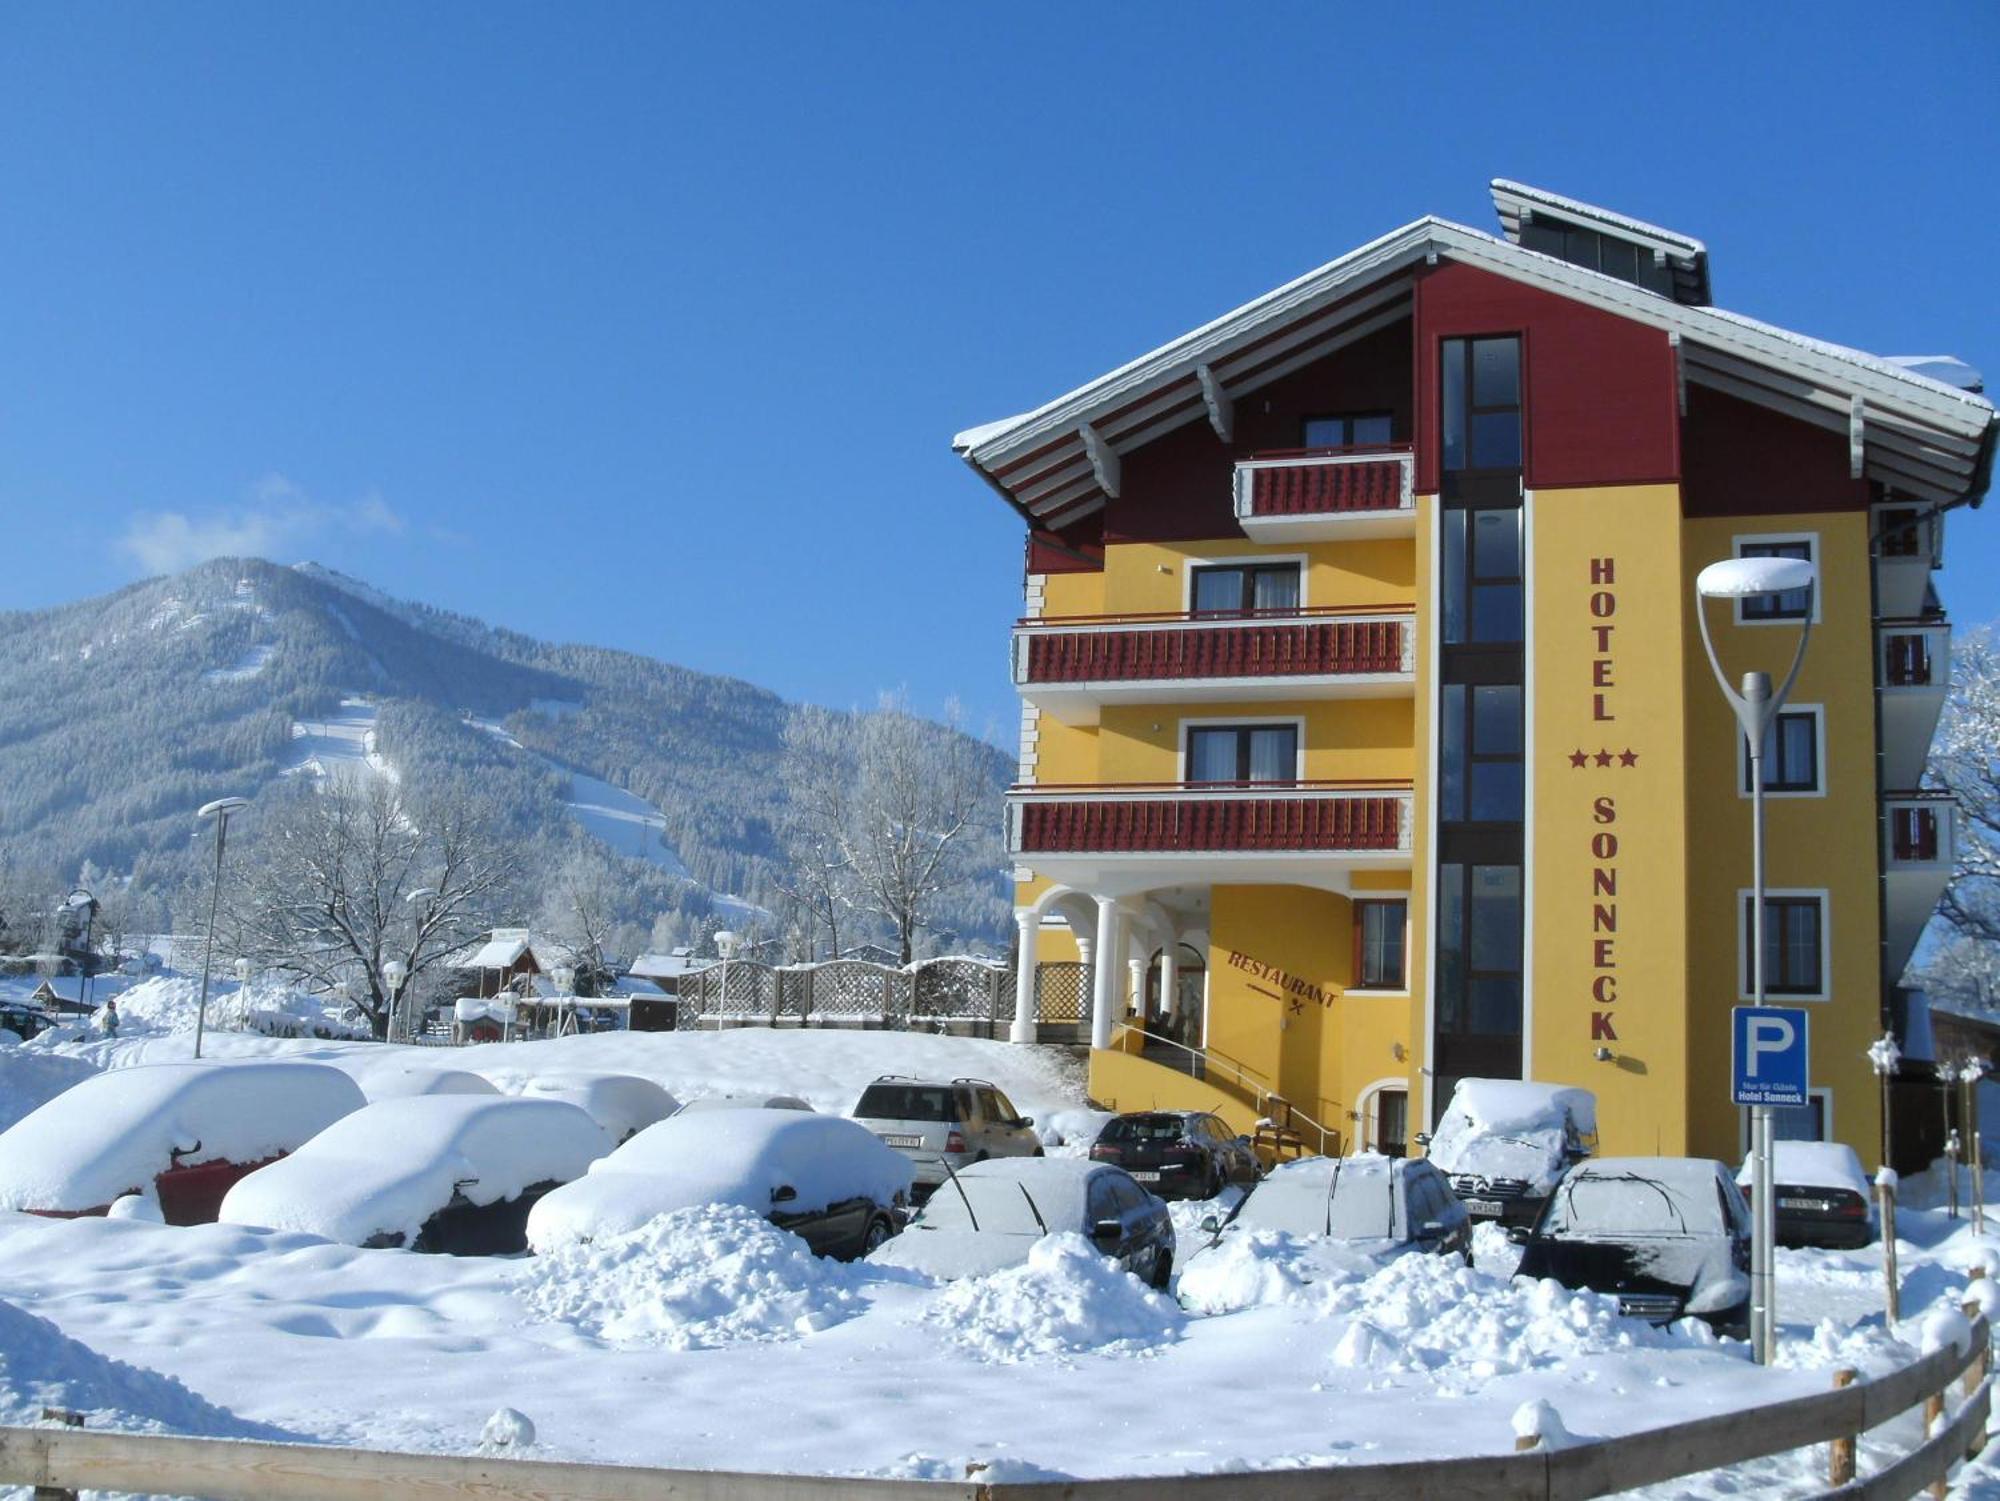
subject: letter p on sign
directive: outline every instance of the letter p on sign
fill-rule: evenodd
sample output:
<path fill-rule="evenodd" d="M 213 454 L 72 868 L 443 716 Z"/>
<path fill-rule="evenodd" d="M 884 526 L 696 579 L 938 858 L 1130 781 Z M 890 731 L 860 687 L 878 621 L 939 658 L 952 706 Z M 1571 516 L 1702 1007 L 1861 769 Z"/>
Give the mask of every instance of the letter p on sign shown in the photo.
<path fill-rule="evenodd" d="M 1732 1098 L 1736 1104 L 1796 1108 L 1809 1103 L 1809 1064 L 1808 1013 L 1800 1008 L 1738 1007 L 1733 1009 Z"/>

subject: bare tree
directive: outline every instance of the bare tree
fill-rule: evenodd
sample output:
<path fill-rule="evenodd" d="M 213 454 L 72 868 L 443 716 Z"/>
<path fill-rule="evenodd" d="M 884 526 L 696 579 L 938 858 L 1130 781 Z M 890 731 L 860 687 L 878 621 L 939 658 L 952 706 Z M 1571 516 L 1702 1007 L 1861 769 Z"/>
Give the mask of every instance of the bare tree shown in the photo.
<path fill-rule="evenodd" d="M 613 936 L 620 923 L 621 894 L 610 863 L 600 850 L 578 843 L 566 857 L 545 894 L 541 925 L 557 942 L 568 948 L 579 995 L 599 995 L 616 977 L 612 972 L 614 955 Z"/>
<path fill-rule="evenodd" d="M 785 901 L 788 946 L 796 960 L 819 958 L 821 932 L 825 933 L 827 957 L 838 957 L 843 923 L 857 900 L 848 838 L 854 802 L 854 735 L 848 719 L 825 710 L 802 706 L 785 725 L 780 774 L 787 807 L 779 831 L 788 871 L 778 884 Z"/>
<path fill-rule="evenodd" d="M 467 789 L 455 788 L 416 798 L 385 777 L 357 785 L 336 778 L 319 791 L 302 785 L 259 814 L 248 834 L 241 877 L 225 887 L 240 951 L 260 968 L 277 971 L 310 988 L 326 992 L 344 980 L 379 1036 L 386 1035 L 392 1006 L 441 960 L 488 927 L 517 876 L 515 854 L 496 836 L 483 807 Z M 403 968 L 393 990 L 384 972 L 392 960 Z"/>
<path fill-rule="evenodd" d="M 1930 779 L 1950 792 L 1957 807 L 1953 874 L 1938 913 L 1953 937 L 1989 944 L 2000 943 L 2000 653 L 1989 625 L 1958 634 L 1953 640 L 1950 686 L 1929 761 Z M 1961 944 L 1952 950 L 1961 963 L 1971 955 Z"/>
<path fill-rule="evenodd" d="M 912 960 L 918 935 L 932 928 L 940 899 L 978 878 L 969 847 L 986 820 L 998 820 L 999 798 L 972 739 L 962 732 L 962 715 L 956 702 L 948 704 L 942 726 L 914 717 L 902 695 L 884 695 L 875 713 L 862 717 L 857 730 L 857 761 L 852 805 L 845 826 L 843 849 L 863 903 L 890 927 L 902 964 Z"/>

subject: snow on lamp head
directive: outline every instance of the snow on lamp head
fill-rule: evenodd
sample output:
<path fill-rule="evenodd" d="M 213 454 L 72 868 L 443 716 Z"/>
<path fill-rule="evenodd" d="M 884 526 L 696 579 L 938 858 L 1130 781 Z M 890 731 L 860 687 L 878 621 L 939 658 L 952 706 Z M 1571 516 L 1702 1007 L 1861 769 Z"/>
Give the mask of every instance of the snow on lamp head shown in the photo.
<path fill-rule="evenodd" d="M 1696 579 L 1696 591 L 1705 598 L 1739 599 L 1785 593 L 1809 587 L 1816 583 L 1816 568 L 1807 559 L 1784 557 L 1739 557 L 1719 561 L 1702 568 Z"/>
<path fill-rule="evenodd" d="M 715 933 L 714 940 L 718 955 L 725 961 L 733 958 L 738 944 L 738 935 L 732 931 L 724 930 Z"/>

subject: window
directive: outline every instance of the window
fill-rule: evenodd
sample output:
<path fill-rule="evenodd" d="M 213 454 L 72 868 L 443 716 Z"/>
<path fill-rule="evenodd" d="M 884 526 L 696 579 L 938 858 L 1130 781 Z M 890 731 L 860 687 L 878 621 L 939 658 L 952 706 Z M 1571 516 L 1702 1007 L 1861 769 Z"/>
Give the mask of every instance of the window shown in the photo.
<path fill-rule="evenodd" d="M 1803 706 L 1780 712 L 1764 748 L 1763 771 L 1764 788 L 1767 793 L 1808 794 L 1821 792 L 1820 752 L 1821 742 L 1821 709 Z M 1741 788 L 1746 795 L 1752 790 L 1748 741 L 1738 732 Z"/>
<path fill-rule="evenodd" d="M 1438 969 L 1438 1031 L 1486 1036 L 1519 1034 L 1522 999 L 1522 874 L 1520 865 L 1439 865 Z"/>
<path fill-rule="evenodd" d="M 1443 467 L 1446 472 L 1469 470 L 1519 470 L 1522 464 L 1519 338 L 1510 336 L 1447 339 L 1442 344 L 1443 414 Z"/>
<path fill-rule="evenodd" d="M 1391 442 L 1392 421 L 1389 413 L 1368 413 L 1309 418 L 1303 424 L 1303 446 L 1307 448 L 1360 447 L 1385 445 Z"/>
<path fill-rule="evenodd" d="M 1522 542 L 1522 512 L 1518 506 L 1482 509 L 1448 509 L 1441 514 L 1443 641 L 1453 644 L 1478 643 L 1520 643 L 1524 638 Z"/>
<path fill-rule="evenodd" d="M 1777 1107 L 1772 1110 L 1775 1139 L 1802 1141 L 1827 1141 L 1826 1126 L 1827 1100 L 1824 1091 L 1812 1091 L 1806 1105 L 1791 1107 Z"/>
<path fill-rule="evenodd" d="M 1375 1094 L 1374 1149 L 1390 1157 L 1403 1157 L 1407 1150 L 1407 1117 L 1408 1095 L 1406 1090 L 1385 1088 Z"/>
<path fill-rule="evenodd" d="M 1765 990 L 1771 996 L 1817 997 L 1824 994 L 1825 966 L 1825 898 L 1819 894 L 1767 894 L 1764 930 Z M 1754 992 L 1754 973 L 1749 936 L 1752 931 L 1754 913 L 1751 895 L 1744 893 L 1741 902 L 1744 965 L 1743 970 L 1743 993 L 1747 996 Z"/>
<path fill-rule="evenodd" d="M 1518 241 L 1524 248 L 1539 251 L 1666 296 L 1673 295 L 1673 271 L 1651 248 L 1579 225 L 1560 222 L 1537 212 L 1522 224 Z"/>
<path fill-rule="evenodd" d="M 1402 990 L 1405 986 L 1405 943 L 1407 904 L 1406 899 L 1380 900 L 1355 900 L 1354 907 L 1355 958 L 1354 965 L 1355 987 L 1364 989 Z"/>
<path fill-rule="evenodd" d="M 1805 619 L 1812 607 L 1812 589 L 1799 589 L 1771 595 L 1749 597 L 1738 601 L 1738 620 L 1745 622 L 1755 622 Z M 1747 558 L 1771 557 L 1794 558 L 1813 561 L 1813 543 L 1808 539 L 1775 541 L 1744 541 L 1737 545 L 1737 556 Z"/>
<path fill-rule="evenodd" d="M 1302 602 L 1302 566 L 1295 562 L 1216 566 L 1200 566 L 1192 569 L 1192 606 L 1196 614 L 1248 614 L 1254 612 L 1295 612 Z"/>
<path fill-rule="evenodd" d="M 1273 725 L 1190 726 L 1186 733 L 1186 781 L 1193 783 L 1289 782 L 1298 779 L 1298 728 L 1295 724 Z"/>
<path fill-rule="evenodd" d="M 1886 558 L 1907 558 L 1919 556 L 1924 539 L 1921 519 L 1924 513 L 1916 507 L 1882 508 L 1877 514 L 1877 522 L 1880 533 L 1879 555 Z"/>
<path fill-rule="evenodd" d="M 1485 685 L 1445 684 L 1440 691 L 1440 739 L 1442 754 L 1439 787 L 1439 817 L 1446 822 L 1513 822 L 1524 817 L 1523 717 L 1521 685 Z"/>

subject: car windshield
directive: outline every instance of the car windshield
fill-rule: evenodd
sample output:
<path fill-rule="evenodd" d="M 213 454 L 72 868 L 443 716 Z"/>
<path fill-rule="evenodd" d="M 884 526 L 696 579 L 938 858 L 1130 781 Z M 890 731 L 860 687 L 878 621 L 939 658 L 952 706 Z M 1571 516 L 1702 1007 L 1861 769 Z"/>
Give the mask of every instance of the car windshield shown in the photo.
<path fill-rule="evenodd" d="M 1724 1230 L 1720 1199 L 1715 1183 L 1701 1178 L 1655 1175 L 1632 1170 L 1575 1172 L 1565 1179 L 1553 1197 L 1538 1233 L 1548 1236 L 1678 1236 L 1720 1234 Z"/>
<path fill-rule="evenodd" d="M 856 1118 L 945 1122 L 956 1118 L 952 1089 L 946 1086 L 929 1086 L 910 1084 L 873 1084 L 866 1089 L 854 1112 Z"/>
<path fill-rule="evenodd" d="M 1275 1174 L 1250 1192 L 1235 1221 L 1247 1227 L 1277 1230 L 1300 1236 L 1329 1236 L 1339 1239 L 1368 1239 L 1394 1236 L 1392 1179 L 1387 1172 L 1336 1166 L 1331 1172 L 1303 1174 Z"/>
<path fill-rule="evenodd" d="M 1068 1184 L 1043 1184 L 1030 1189 L 1014 1178 L 988 1178 L 963 1174 L 938 1186 L 919 1214 L 914 1225 L 934 1230 L 971 1231 L 976 1227 L 982 1233 L 1041 1235 L 1045 1227 L 1050 1232 L 1077 1229 L 1082 1220 L 1079 1191 Z"/>
<path fill-rule="evenodd" d="M 1099 1141 L 1110 1143 L 1162 1142 L 1180 1140 L 1186 1133 L 1186 1125 L 1181 1117 L 1169 1115 L 1146 1115 L 1119 1118 L 1108 1123 L 1100 1133 Z"/>

